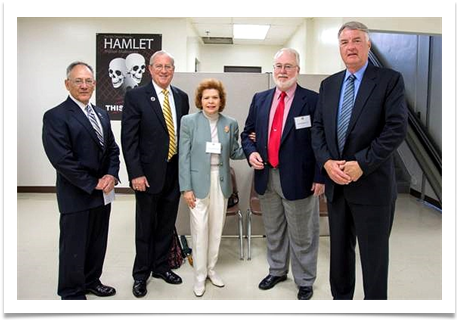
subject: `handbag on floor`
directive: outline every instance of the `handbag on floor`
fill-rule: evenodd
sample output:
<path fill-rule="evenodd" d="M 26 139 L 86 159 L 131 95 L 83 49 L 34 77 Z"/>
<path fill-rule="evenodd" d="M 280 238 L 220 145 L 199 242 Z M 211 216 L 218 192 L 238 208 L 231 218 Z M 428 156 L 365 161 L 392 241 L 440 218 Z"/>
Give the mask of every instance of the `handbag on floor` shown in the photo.
<path fill-rule="evenodd" d="M 174 226 L 172 241 L 171 247 L 168 256 L 168 263 L 170 268 L 173 269 L 177 269 L 183 264 L 184 258 L 184 257 L 180 244 L 176 228 Z"/>

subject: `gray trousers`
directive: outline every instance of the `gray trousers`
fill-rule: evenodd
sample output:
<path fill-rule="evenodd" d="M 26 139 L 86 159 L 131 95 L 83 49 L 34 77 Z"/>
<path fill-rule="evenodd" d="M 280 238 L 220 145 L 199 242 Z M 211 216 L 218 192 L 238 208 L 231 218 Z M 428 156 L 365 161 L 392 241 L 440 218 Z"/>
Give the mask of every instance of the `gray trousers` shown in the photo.
<path fill-rule="evenodd" d="M 312 286 L 316 278 L 319 237 L 319 213 L 318 198 L 314 196 L 310 196 L 304 199 L 292 201 L 286 200 L 283 194 L 280 183 L 279 170 L 275 169 L 270 169 L 267 189 L 264 195 L 259 195 L 262 212 L 262 215 L 267 239 L 267 258 L 269 265 L 269 274 L 275 276 L 281 276 L 287 274 L 289 269 L 290 257 L 294 281 L 299 286 Z"/>

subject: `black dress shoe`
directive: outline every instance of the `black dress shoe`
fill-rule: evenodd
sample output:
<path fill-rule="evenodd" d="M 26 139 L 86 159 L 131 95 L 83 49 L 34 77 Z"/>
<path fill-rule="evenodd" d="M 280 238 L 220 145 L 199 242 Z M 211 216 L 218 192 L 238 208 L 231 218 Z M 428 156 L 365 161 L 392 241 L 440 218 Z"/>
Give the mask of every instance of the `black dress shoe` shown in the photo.
<path fill-rule="evenodd" d="M 312 286 L 301 286 L 303 287 L 299 287 L 298 298 L 298 300 L 310 300 L 313 295 L 313 290 Z"/>
<path fill-rule="evenodd" d="M 111 296 L 116 294 L 116 292 L 115 288 L 101 284 L 98 284 L 98 285 L 91 287 L 87 288 L 87 293 L 91 293 L 97 296 L 104 297 Z"/>
<path fill-rule="evenodd" d="M 73 296 L 61 297 L 61 300 L 87 300 L 86 296 L 84 295 L 80 295 L 78 296 Z"/>
<path fill-rule="evenodd" d="M 276 284 L 287 279 L 287 275 L 280 276 L 276 276 L 268 275 L 261 281 L 259 285 L 259 289 L 266 290 L 273 288 Z"/>
<path fill-rule="evenodd" d="M 138 298 L 145 296 L 147 294 L 146 281 L 144 280 L 134 280 L 133 288 L 132 291 L 134 296 Z"/>
<path fill-rule="evenodd" d="M 167 283 L 174 284 L 178 284 L 182 283 L 182 280 L 180 276 L 171 271 L 167 271 L 162 273 L 157 273 L 153 272 L 152 275 L 155 278 L 160 278 L 167 282 Z"/>

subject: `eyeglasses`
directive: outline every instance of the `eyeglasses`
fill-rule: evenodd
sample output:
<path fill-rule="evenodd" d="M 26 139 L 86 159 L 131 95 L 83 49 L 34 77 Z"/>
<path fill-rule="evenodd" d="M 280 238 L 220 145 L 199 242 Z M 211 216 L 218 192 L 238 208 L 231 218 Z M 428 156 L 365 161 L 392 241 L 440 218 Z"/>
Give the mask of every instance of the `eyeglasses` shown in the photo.
<path fill-rule="evenodd" d="M 92 86 L 95 84 L 95 80 L 89 79 L 77 79 L 73 80 L 69 79 L 74 85 L 78 86 L 82 86 L 84 84 L 91 87 Z"/>
<path fill-rule="evenodd" d="M 174 67 L 171 65 L 163 65 L 159 64 L 157 65 L 153 65 L 153 68 L 157 71 L 161 71 L 163 68 L 167 71 L 171 71 Z"/>
<path fill-rule="evenodd" d="M 276 71 L 281 71 L 283 69 L 288 72 L 289 72 L 298 66 L 294 65 L 288 64 L 283 65 L 281 64 L 276 64 L 273 66 Z"/>

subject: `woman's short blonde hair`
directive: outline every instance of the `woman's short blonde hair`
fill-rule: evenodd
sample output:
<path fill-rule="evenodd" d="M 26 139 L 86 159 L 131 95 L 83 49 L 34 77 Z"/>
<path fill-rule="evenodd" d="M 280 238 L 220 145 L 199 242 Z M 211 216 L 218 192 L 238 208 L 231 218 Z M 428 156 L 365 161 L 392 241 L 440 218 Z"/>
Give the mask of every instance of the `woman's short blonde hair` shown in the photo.
<path fill-rule="evenodd" d="M 198 86 L 196 90 L 195 99 L 195 104 L 198 109 L 202 109 L 202 105 L 201 100 L 203 95 L 203 91 L 209 89 L 214 89 L 218 91 L 219 93 L 220 101 L 220 105 L 219 112 L 223 111 L 226 105 L 226 92 L 222 82 L 216 79 L 204 79 Z"/>

